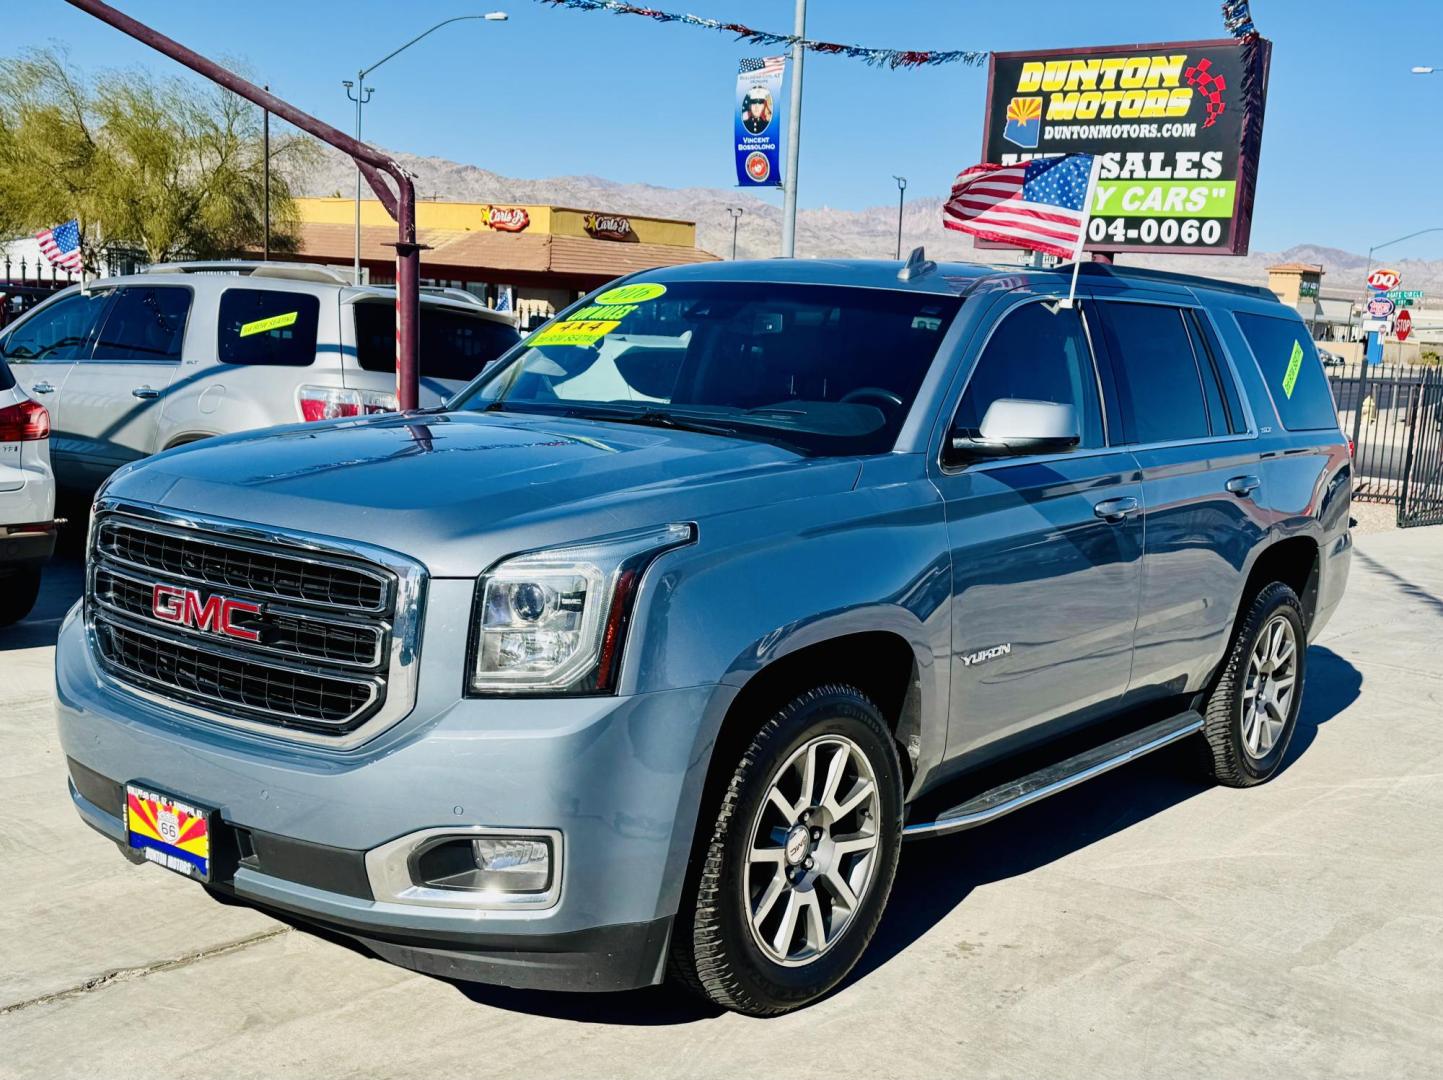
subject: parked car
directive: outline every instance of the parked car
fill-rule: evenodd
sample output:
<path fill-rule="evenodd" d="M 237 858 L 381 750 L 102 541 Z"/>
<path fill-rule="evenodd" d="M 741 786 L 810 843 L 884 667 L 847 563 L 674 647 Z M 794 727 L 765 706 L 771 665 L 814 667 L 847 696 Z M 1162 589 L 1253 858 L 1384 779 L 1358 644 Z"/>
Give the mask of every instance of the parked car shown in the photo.
<path fill-rule="evenodd" d="M 1346 362 L 1344 358 L 1340 355 L 1330 351 L 1318 344 L 1317 349 L 1320 362 L 1324 368 L 1340 367 L 1345 366 Z"/>
<path fill-rule="evenodd" d="M 1298 720 L 1308 646 L 1338 606 L 1349 568 L 1350 458 L 1305 324 L 1265 289 L 1132 268 L 1084 266 L 1076 306 L 1065 306 L 1068 271 L 897 263 L 791 260 L 715 263 L 645 272 L 587 298 L 514 349 L 442 410 L 298 425 L 184 446 L 118 472 L 94 504 L 88 593 L 64 621 L 56 654 L 59 727 L 78 813 L 134 860 L 158 863 L 227 896 L 353 936 L 380 957 L 435 975 L 529 987 L 606 991 L 676 980 L 724 1007 L 764 1016 L 795 1009 L 834 988 L 862 955 L 886 905 L 903 841 L 974 827 L 1173 742 L 1190 742 L 1205 773 L 1228 787 L 1258 785 L 1280 770 Z"/>
<path fill-rule="evenodd" d="M 53 552 L 56 534 L 55 491 L 49 456 L 49 417 L 46 408 L 27 397 L 14 378 L 4 360 L 0 358 L 0 627 L 11 625 L 29 615 L 37 598 L 44 564 Z"/>
<path fill-rule="evenodd" d="M 118 467 L 152 453 L 212 436 L 300 420 L 311 421 L 395 410 L 394 289 L 352 286 L 338 270 L 301 264 L 220 262 L 161 265 L 143 273 L 70 288 L 33 310 L 0 335 L 0 352 L 27 393 L 46 404 L 52 419 L 55 469 L 62 486 L 90 492 Z M 512 315 L 490 311 L 479 299 L 460 290 L 426 290 L 420 305 L 421 404 L 435 405 L 452 395 L 519 339 Z"/>

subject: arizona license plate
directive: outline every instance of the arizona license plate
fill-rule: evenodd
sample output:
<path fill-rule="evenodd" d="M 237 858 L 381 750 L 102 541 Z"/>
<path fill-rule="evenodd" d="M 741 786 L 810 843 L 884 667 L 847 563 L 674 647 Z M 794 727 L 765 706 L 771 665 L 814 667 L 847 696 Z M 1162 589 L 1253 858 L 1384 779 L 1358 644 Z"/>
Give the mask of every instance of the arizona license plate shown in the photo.
<path fill-rule="evenodd" d="M 126 825 L 128 846 L 141 851 L 148 860 L 174 871 L 204 881 L 209 881 L 211 864 L 211 811 L 183 801 L 165 793 L 131 783 L 126 785 Z"/>

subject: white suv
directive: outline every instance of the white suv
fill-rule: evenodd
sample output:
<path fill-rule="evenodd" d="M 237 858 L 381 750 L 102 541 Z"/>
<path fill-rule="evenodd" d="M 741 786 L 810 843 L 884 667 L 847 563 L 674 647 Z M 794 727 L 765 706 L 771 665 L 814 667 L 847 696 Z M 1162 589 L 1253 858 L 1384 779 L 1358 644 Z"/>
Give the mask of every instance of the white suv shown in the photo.
<path fill-rule="evenodd" d="M 114 278 L 64 290 L 4 330 L 0 351 L 21 387 L 50 411 L 56 478 L 63 487 L 93 491 L 113 470 L 135 459 L 197 439 L 278 424 L 395 410 L 395 289 L 353 286 L 334 268 L 294 263 L 197 262 L 156 266 L 141 274 Z M 422 290 L 420 327 L 421 407 L 438 405 L 519 340 L 513 315 L 492 311 L 471 294 L 451 289 Z"/>
<path fill-rule="evenodd" d="M 30 399 L 16 382 L 4 360 L 0 358 L 0 626 L 7 626 L 25 617 L 32 609 L 38 593 L 42 566 L 54 550 L 56 524 L 54 520 L 55 487 L 51 471 L 49 447 L 50 419 L 45 407 Z"/>

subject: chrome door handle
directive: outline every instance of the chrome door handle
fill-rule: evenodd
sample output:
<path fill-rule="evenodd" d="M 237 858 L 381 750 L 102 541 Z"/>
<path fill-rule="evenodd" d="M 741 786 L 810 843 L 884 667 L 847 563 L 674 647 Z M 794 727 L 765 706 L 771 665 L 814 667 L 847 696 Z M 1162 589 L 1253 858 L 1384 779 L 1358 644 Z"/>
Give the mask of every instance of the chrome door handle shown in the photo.
<path fill-rule="evenodd" d="M 1244 475 L 1229 479 L 1226 484 L 1226 490 L 1240 497 L 1249 497 L 1260 487 L 1261 482 L 1258 476 L 1252 475 Z"/>
<path fill-rule="evenodd" d="M 141 399 L 151 399 L 160 397 L 161 391 L 147 386 L 142 386 L 132 390 L 132 396 Z"/>
<path fill-rule="evenodd" d="M 1122 497 L 1103 501 L 1094 505 L 1094 512 L 1096 516 L 1110 523 L 1119 523 L 1139 510 L 1139 503 L 1137 499 L 1132 497 Z"/>
<path fill-rule="evenodd" d="M 55 392 L 55 387 L 47 381 L 36 382 L 32 387 L 32 391 L 36 393 L 47 394 Z"/>

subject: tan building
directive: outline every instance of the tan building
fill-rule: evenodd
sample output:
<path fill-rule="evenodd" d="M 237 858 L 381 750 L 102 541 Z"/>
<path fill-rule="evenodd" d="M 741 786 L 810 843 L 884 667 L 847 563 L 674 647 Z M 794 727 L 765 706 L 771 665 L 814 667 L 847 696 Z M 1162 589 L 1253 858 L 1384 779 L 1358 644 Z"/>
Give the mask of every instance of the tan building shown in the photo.
<path fill-rule="evenodd" d="M 655 267 L 711 261 L 718 257 L 696 247 L 695 222 L 542 205 L 422 201 L 416 207 L 418 239 L 429 248 L 421 252 L 421 283 L 464 288 L 494 304 L 503 290 L 511 289 L 513 306 L 525 318 L 546 316 L 615 277 Z M 351 267 L 354 255 L 354 200 L 342 197 L 296 199 L 300 220 L 298 251 L 294 259 Z M 362 200 L 362 270 L 374 284 L 393 283 L 396 227 L 378 201 Z"/>

